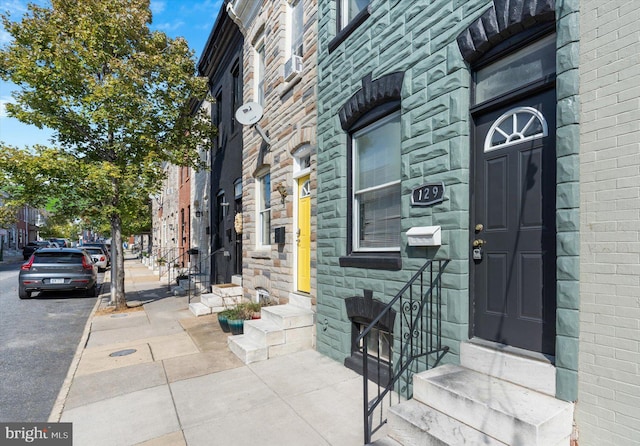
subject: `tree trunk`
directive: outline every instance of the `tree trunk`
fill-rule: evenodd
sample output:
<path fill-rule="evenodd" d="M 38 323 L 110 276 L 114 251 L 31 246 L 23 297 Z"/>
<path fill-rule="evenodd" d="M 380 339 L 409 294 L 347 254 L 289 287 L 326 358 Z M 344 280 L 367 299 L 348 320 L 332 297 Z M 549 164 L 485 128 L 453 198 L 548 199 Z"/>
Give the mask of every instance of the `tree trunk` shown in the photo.
<path fill-rule="evenodd" d="M 116 311 L 127 308 L 127 304 L 126 299 L 124 283 L 125 276 L 124 265 L 124 254 L 122 244 L 121 219 L 119 215 L 113 215 L 111 221 L 112 254 L 111 277 L 112 301 L 115 303 Z"/>

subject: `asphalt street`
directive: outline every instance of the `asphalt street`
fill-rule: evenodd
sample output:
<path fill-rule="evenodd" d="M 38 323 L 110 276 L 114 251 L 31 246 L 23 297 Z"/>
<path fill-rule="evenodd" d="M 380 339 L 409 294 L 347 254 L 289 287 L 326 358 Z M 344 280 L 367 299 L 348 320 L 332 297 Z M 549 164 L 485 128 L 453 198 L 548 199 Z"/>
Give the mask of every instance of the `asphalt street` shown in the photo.
<path fill-rule="evenodd" d="M 30 299 L 20 300 L 17 293 L 18 276 L 21 260 L 0 263 L 0 377 L 0 422 L 46 422 L 49 416 L 77 348 L 87 320 L 96 303 L 96 297 L 84 297 L 82 293 L 40 293 Z M 100 274 L 100 283 L 104 274 Z"/>

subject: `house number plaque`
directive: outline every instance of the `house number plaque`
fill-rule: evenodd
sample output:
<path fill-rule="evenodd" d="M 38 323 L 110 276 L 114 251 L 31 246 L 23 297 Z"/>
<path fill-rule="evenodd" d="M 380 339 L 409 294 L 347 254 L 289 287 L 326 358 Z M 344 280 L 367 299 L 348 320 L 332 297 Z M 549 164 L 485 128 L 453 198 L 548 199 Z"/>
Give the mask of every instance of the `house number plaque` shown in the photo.
<path fill-rule="evenodd" d="M 428 183 L 415 188 L 412 190 L 411 203 L 412 206 L 429 206 L 443 202 L 445 188 L 444 181 L 439 183 Z"/>

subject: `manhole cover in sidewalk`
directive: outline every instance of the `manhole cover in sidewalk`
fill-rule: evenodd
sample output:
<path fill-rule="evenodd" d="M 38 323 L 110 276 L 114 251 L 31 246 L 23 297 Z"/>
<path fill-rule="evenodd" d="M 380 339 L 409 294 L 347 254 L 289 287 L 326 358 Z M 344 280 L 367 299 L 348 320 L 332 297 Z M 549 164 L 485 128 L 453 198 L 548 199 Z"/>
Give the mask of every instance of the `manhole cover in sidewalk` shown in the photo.
<path fill-rule="evenodd" d="M 126 356 L 134 353 L 138 350 L 135 349 L 124 349 L 126 350 L 122 350 L 115 352 L 112 353 L 108 356 L 113 357 Z"/>

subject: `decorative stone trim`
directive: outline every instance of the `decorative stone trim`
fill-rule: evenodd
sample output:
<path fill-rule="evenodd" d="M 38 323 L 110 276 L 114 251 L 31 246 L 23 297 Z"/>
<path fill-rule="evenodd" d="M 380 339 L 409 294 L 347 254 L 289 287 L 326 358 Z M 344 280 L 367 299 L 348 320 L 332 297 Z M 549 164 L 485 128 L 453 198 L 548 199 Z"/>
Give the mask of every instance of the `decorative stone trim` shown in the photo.
<path fill-rule="evenodd" d="M 555 21 L 555 0 L 493 0 L 493 6 L 457 37 L 458 46 L 464 59 L 469 63 L 473 63 L 482 57 L 486 52 L 513 35 L 524 30 L 543 23 L 550 23 Z"/>
<path fill-rule="evenodd" d="M 372 299 L 372 290 L 364 290 L 364 296 L 353 296 L 345 299 L 345 305 L 348 318 L 353 321 L 354 319 L 362 321 L 373 321 L 382 311 L 385 308 L 386 304 L 378 300 Z M 378 323 L 378 325 L 385 330 L 393 333 L 396 312 L 391 309 Z"/>
<path fill-rule="evenodd" d="M 339 116 L 341 124 L 343 130 L 347 131 L 364 115 L 375 108 L 386 103 L 397 101 L 401 101 L 401 93 L 404 76 L 404 72 L 396 72 L 384 76 L 374 81 L 373 82 L 371 73 L 362 79 L 362 88 L 357 92 L 343 105 L 339 111 Z"/>

